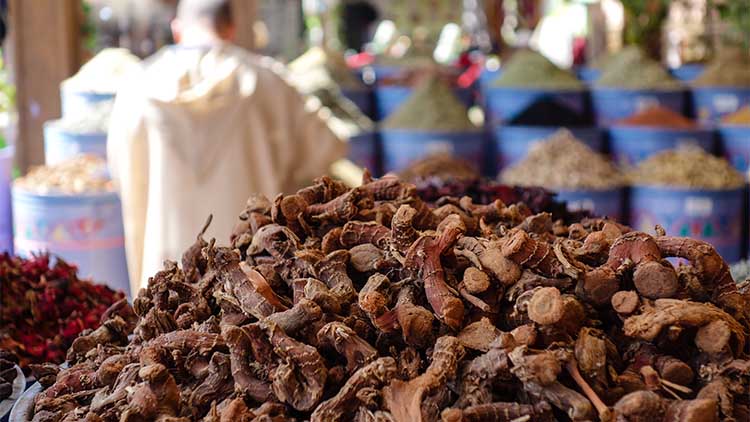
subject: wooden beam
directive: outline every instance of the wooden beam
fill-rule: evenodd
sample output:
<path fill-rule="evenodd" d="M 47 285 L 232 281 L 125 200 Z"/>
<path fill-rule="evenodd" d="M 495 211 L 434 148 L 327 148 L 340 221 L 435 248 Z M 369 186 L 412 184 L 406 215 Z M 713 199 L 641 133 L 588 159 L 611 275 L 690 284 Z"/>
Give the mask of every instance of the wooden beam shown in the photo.
<path fill-rule="evenodd" d="M 255 0 L 232 0 L 232 11 L 234 20 L 237 30 L 235 44 L 249 50 L 255 50 L 255 42 L 254 25 L 258 17 L 258 2 Z"/>
<path fill-rule="evenodd" d="M 62 81 L 76 72 L 80 64 L 81 51 L 80 40 L 81 0 L 9 0 L 10 41 L 12 45 L 11 69 L 17 89 L 18 126 L 17 161 L 23 172 L 30 165 L 44 164 L 43 139 L 43 125 L 46 121 L 60 117 L 61 108 L 59 90 L 59 86 Z"/>

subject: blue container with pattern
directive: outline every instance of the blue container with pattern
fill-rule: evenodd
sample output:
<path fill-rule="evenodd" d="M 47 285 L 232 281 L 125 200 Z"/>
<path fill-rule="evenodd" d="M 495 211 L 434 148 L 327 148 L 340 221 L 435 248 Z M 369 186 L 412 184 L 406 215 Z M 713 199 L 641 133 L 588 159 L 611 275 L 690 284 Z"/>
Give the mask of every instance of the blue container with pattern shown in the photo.
<path fill-rule="evenodd" d="M 595 216 L 608 217 L 617 221 L 622 221 L 624 213 L 624 208 L 625 188 L 616 188 L 608 190 L 557 190 L 557 200 L 566 202 L 566 208 L 570 211 L 581 211 L 583 210 L 592 212 Z"/>
<path fill-rule="evenodd" d="M 27 256 L 40 251 L 50 252 L 77 266 L 82 277 L 92 278 L 95 282 L 103 283 L 114 289 L 129 293 L 129 283 L 124 244 L 124 234 L 120 200 L 117 194 L 109 192 L 103 193 L 67 195 L 59 194 L 39 194 L 16 187 L 12 188 L 12 199 L 15 253 L 21 256 Z"/>
<path fill-rule="evenodd" d="M 591 90 L 591 97 L 594 117 L 598 125 L 602 127 L 608 126 L 618 121 L 649 107 L 658 105 L 669 109 L 679 114 L 684 114 L 686 104 L 685 99 L 686 93 L 682 90 L 640 90 L 598 87 Z"/>
<path fill-rule="evenodd" d="M 616 163 L 625 166 L 635 165 L 653 154 L 680 146 L 691 145 L 699 146 L 710 153 L 714 153 L 717 149 L 713 130 L 704 128 L 694 129 L 685 129 L 637 126 L 610 126 L 609 133 L 609 144 L 611 154 Z"/>
<path fill-rule="evenodd" d="M 104 101 L 113 101 L 115 97 L 115 93 L 104 93 L 72 90 L 63 88 L 61 91 L 61 98 L 62 112 L 63 116 L 74 115 L 84 110 L 90 109 L 93 104 Z"/>
<path fill-rule="evenodd" d="M 693 64 L 686 64 L 669 70 L 674 78 L 684 82 L 690 82 L 696 79 L 705 69 L 705 65 L 692 63 Z"/>
<path fill-rule="evenodd" d="M 750 170 L 750 125 L 746 126 L 736 125 L 722 124 L 717 127 L 722 151 L 725 157 L 735 168 L 741 172 L 746 173 Z"/>
<path fill-rule="evenodd" d="M 742 107 L 750 104 L 750 87 L 743 88 L 739 87 L 694 87 L 691 92 L 693 110 L 698 120 L 704 123 L 714 123 L 718 122 L 725 116 L 733 113 L 737 111 Z"/>
<path fill-rule="evenodd" d="M 384 86 L 378 86 L 375 91 L 375 102 L 378 120 L 382 120 L 386 118 L 392 113 L 396 111 L 409 97 L 413 93 L 413 87 L 393 85 L 386 85 Z M 455 93 L 458 99 L 468 108 L 474 104 L 474 90 L 470 88 L 456 88 Z"/>
<path fill-rule="evenodd" d="M 665 187 L 635 186 L 630 189 L 630 226 L 636 230 L 652 232 L 657 224 L 663 226 L 668 235 L 697 238 L 712 244 L 726 261 L 732 263 L 741 259 L 744 210 L 744 187 L 728 190 L 694 190 Z"/>
<path fill-rule="evenodd" d="M 566 108 L 585 119 L 588 113 L 587 108 L 587 93 L 583 90 L 551 90 L 527 88 L 512 88 L 491 86 L 484 91 L 485 111 L 485 121 L 491 125 L 498 125 L 512 120 L 536 103 L 547 101 L 554 102 Z M 555 116 L 549 116 L 549 124 L 553 124 Z"/>
<path fill-rule="evenodd" d="M 382 159 L 382 169 L 384 173 L 401 170 L 414 161 L 438 153 L 448 153 L 465 160 L 476 165 L 476 169 L 481 171 L 484 160 L 484 139 L 483 132 L 479 130 L 468 132 L 429 132 L 410 130 L 399 130 L 390 129 L 381 131 Z"/>
<path fill-rule="evenodd" d="M 542 141 L 552 135 L 561 128 L 557 127 L 535 126 L 500 126 L 494 129 L 494 142 L 498 165 L 502 168 L 512 165 L 525 158 L 528 152 L 533 145 Z M 570 131 L 574 137 L 580 140 L 597 152 L 605 152 L 605 145 L 601 129 L 592 127 L 571 127 L 573 128 L 565 128 Z"/>
<path fill-rule="evenodd" d="M 592 83 L 596 81 L 600 77 L 602 72 L 601 69 L 591 67 L 587 66 L 582 66 L 575 69 L 576 76 L 580 80 L 587 83 Z"/>
<path fill-rule="evenodd" d="M 79 133 L 67 131 L 57 124 L 58 121 L 49 121 L 44 126 L 44 139 L 45 161 L 46 165 L 54 165 L 82 154 L 91 154 L 106 159 L 106 147 L 107 133 Z"/>

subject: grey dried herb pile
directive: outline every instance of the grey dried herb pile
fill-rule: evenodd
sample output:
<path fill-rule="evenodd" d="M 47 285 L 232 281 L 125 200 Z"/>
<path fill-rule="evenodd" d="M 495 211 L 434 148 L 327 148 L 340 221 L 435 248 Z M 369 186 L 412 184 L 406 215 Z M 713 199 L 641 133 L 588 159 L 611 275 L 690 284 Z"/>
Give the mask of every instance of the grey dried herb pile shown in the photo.
<path fill-rule="evenodd" d="M 639 164 L 629 175 L 631 182 L 636 185 L 659 186 L 698 189 L 725 190 L 737 188 L 743 186 L 745 182 L 743 175 L 738 171 L 726 160 L 712 155 L 695 145 L 674 150 L 665 151 L 654 155 Z"/>
<path fill-rule="evenodd" d="M 701 74 L 693 83 L 694 86 L 703 87 L 750 87 L 750 56 L 743 52 L 734 50 L 730 50 L 719 55 L 709 63 L 705 70 Z"/>
<path fill-rule="evenodd" d="M 601 76 L 596 82 L 596 86 L 603 87 L 637 89 L 655 89 L 674 90 L 682 88 L 682 84 L 671 76 L 661 64 L 651 59 L 640 49 L 634 46 L 629 46 L 605 60 Z"/>
<path fill-rule="evenodd" d="M 545 89 L 576 90 L 583 89 L 584 85 L 571 73 L 558 67 L 540 54 L 531 50 L 519 50 L 512 57 L 506 66 L 502 70 L 501 75 L 494 81 L 493 86 L 500 87 L 545 88 Z"/>
<path fill-rule="evenodd" d="M 508 184 L 522 186 L 539 186 L 554 190 L 560 189 L 577 190 L 581 189 L 604 190 L 618 187 L 624 184 L 624 178 L 615 166 L 603 155 L 596 152 L 576 138 L 567 130 L 561 129 L 543 142 L 533 146 L 526 158 L 517 164 L 501 172 L 501 181 Z"/>
<path fill-rule="evenodd" d="M 404 129 L 440 132 L 449 132 L 472 131 L 477 129 L 470 120 L 465 105 L 458 99 L 449 85 L 436 76 L 430 76 L 417 87 L 409 98 L 392 114 L 384 121 L 383 127 L 387 129 Z"/>
<path fill-rule="evenodd" d="M 100 101 L 77 110 L 73 113 L 64 116 L 60 119 L 48 123 L 66 132 L 80 134 L 100 134 L 107 133 L 113 105 L 113 101 Z"/>

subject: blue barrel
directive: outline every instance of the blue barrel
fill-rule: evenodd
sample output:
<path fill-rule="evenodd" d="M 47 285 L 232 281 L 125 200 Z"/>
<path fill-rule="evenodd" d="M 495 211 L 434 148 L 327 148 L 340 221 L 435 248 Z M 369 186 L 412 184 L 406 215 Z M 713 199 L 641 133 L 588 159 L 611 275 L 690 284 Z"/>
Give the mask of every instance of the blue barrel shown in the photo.
<path fill-rule="evenodd" d="M 665 228 L 668 235 L 697 238 L 712 244 L 727 262 L 735 262 L 741 259 L 743 224 L 744 188 L 728 190 L 694 190 L 664 187 L 635 186 L 630 189 L 630 224 L 634 229 L 651 232 L 657 224 Z"/>
<path fill-rule="evenodd" d="M 599 87 L 592 89 L 591 94 L 594 116 L 598 125 L 604 127 L 634 114 L 641 110 L 651 106 L 660 105 L 682 115 L 685 111 L 685 92 L 681 90 L 640 90 L 613 88 L 604 88 Z"/>
<path fill-rule="evenodd" d="M 484 137 L 482 131 L 462 132 L 428 132 L 408 130 L 382 130 L 381 135 L 383 172 L 398 171 L 404 168 L 412 162 L 436 153 L 449 153 L 476 165 L 476 170 L 481 170 L 484 159 Z"/>
<path fill-rule="evenodd" d="M 701 64 L 691 63 L 693 64 L 687 64 L 674 68 L 669 69 L 669 71 L 674 78 L 684 82 L 691 82 L 697 78 L 705 69 L 705 65 Z"/>
<path fill-rule="evenodd" d="M 377 134 L 376 132 L 369 132 L 353 136 L 349 140 L 349 149 L 348 158 L 360 167 L 368 169 L 375 176 L 381 176 L 379 161 L 379 148 Z"/>
<path fill-rule="evenodd" d="M 373 91 L 369 88 L 364 88 L 360 89 L 341 89 L 342 95 L 354 103 L 363 114 L 371 118 L 375 116 L 374 110 Z"/>
<path fill-rule="evenodd" d="M 635 165 L 655 153 L 685 145 L 696 145 L 711 153 L 716 152 L 716 144 L 713 130 L 704 128 L 686 129 L 637 126 L 622 126 L 610 126 L 609 133 L 609 143 L 612 156 L 616 163 L 625 166 Z"/>
<path fill-rule="evenodd" d="M 104 101 L 112 101 L 115 97 L 115 93 L 104 93 L 83 91 L 61 88 L 61 96 L 62 112 L 63 116 L 74 115 L 84 110 L 89 109 L 93 104 Z"/>
<path fill-rule="evenodd" d="M 750 169 L 750 126 L 733 125 L 725 124 L 720 124 L 717 128 L 723 153 L 727 160 L 738 170 L 743 173 L 747 173 Z"/>
<path fill-rule="evenodd" d="M 44 139 L 45 161 L 46 165 L 54 165 L 82 154 L 91 154 L 106 159 L 106 147 L 107 133 L 81 133 L 71 132 L 64 129 L 58 124 L 59 121 L 49 121 L 44 126 Z"/>
<path fill-rule="evenodd" d="M 494 129 L 494 142 L 498 165 L 502 168 L 512 165 L 525 158 L 528 152 L 533 145 L 544 140 L 561 128 L 557 127 L 532 126 L 499 126 Z M 594 150 L 598 152 L 605 152 L 605 146 L 600 128 L 589 127 L 575 127 L 571 128 L 567 128 L 573 135 Z"/>
<path fill-rule="evenodd" d="M 624 208 L 625 188 L 616 188 L 607 190 L 558 190 L 556 195 L 557 199 L 566 203 L 566 208 L 570 211 L 590 211 L 596 216 L 612 218 L 617 221 L 622 221 L 624 213 Z"/>
<path fill-rule="evenodd" d="M 11 198 L 11 184 L 14 154 L 14 147 L 7 146 L 4 148 L 0 149 L 0 253 L 5 252 L 13 253 L 13 228 Z"/>
<path fill-rule="evenodd" d="M 412 93 L 414 89 L 413 87 L 396 85 L 386 85 L 376 87 L 374 95 L 375 97 L 375 106 L 377 113 L 378 120 L 382 120 L 398 109 L 400 105 L 406 101 Z M 455 93 L 458 98 L 467 108 L 472 106 L 474 102 L 474 91 L 470 88 L 456 88 Z"/>
<path fill-rule="evenodd" d="M 750 88 L 732 87 L 694 87 L 692 90 L 693 109 L 698 120 L 704 123 L 718 122 L 722 117 L 735 112 L 744 106 L 750 104 Z"/>
<path fill-rule="evenodd" d="M 14 239 L 15 253 L 21 256 L 27 256 L 38 251 L 48 251 L 78 266 L 81 275 L 107 285 L 114 289 L 129 293 L 129 281 L 125 255 L 123 227 L 120 200 L 116 193 L 102 193 L 69 195 L 33 193 L 15 186 L 12 190 L 13 223 L 15 235 Z"/>
<path fill-rule="evenodd" d="M 600 69 L 587 66 L 582 66 L 575 69 L 575 73 L 579 80 L 588 83 L 592 83 L 596 81 L 601 76 L 602 70 Z"/>
<path fill-rule="evenodd" d="M 586 92 L 582 90 L 553 91 L 541 89 L 497 87 L 493 86 L 486 89 L 484 93 L 485 107 L 485 121 L 495 125 L 512 120 L 533 104 L 544 101 L 553 101 L 569 109 L 576 114 L 586 116 Z M 554 120 L 554 115 L 549 117 Z"/>
<path fill-rule="evenodd" d="M 491 87 L 492 83 L 498 78 L 499 78 L 502 73 L 502 68 L 500 68 L 493 70 L 488 69 L 484 66 L 482 70 L 479 77 L 479 84 L 483 90 L 487 88 Z"/>

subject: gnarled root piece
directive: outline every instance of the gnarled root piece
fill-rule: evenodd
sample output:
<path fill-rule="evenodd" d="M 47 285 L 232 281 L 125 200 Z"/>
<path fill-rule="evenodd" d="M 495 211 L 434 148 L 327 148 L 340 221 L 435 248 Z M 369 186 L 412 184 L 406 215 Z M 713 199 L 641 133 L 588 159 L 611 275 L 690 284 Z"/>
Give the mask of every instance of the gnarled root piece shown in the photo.
<path fill-rule="evenodd" d="M 225 324 L 222 328 L 222 336 L 230 347 L 230 362 L 232 377 L 234 380 L 234 388 L 236 392 L 244 396 L 247 396 L 258 402 L 262 402 L 275 399 L 269 381 L 258 379 L 251 366 L 251 362 L 255 360 L 252 354 L 251 338 L 246 329 Z"/>
<path fill-rule="evenodd" d="M 280 360 L 280 365 L 274 370 L 272 385 L 273 390 L 277 398 L 300 411 L 311 411 L 317 404 L 323 395 L 327 373 L 327 369 L 323 359 L 315 348 L 297 341 L 287 335 L 273 323 L 264 320 L 261 325 Z"/>
<path fill-rule="evenodd" d="M 321 307 L 317 305 L 314 301 L 306 298 L 301 298 L 292 308 L 286 311 L 277 312 L 269 316 L 267 319 L 274 322 L 277 325 L 286 333 L 290 335 L 294 335 L 322 317 L 322 312 Z"/>
<path fill-rule="evenodd" d="M 407 253 L 408 249 L 419 236 L 419 232 L 413 227 L 413 221 L 416 216 L 416 210 L 408 205 L 405 204 L 400 206 L 392 218 L 391 223 L 390 248 L 404 255 Z"/>
<path fill-rule="evenodd" d="M 689 260 L 693 267 L 688 271 L 695 275 L 703 287 L 711 296 L 711 300 L 726 309 L 730 310 L 737 319 L 742 320 L 746 323 L 750 321 L 750 300 L 747 295 L 743 295 L 738 292 L 737 286 L 732 277 L 728 265 L 710 244 L 696 239 L 663 236 L 656 238 L 656 243 L 665 257 L 679 257 Z"/>
<path fill-rule="evenodd" d="M 128 406 L 120 417 L 120 421 L 159 420 L 166 417 L 176 417 L 180 406 L 180 392 L 174 379 L 165 366 L 158 364 L 143 366 L 137 373 L 142 382 L 133 387 L 127 398 Z"/>
<path fill-rule="evenodd" d="M 459 341 L 455 337 L 445 336 L 437 340 L 434 349 L 431 364 L 423 374 L 409 381 L 393 380 L 388 387 L 384 388 L 385 405 L 392 415 L 395 422 L 423 422 L 422 411 L 422 403 L 423 399 L 445 385 L 457 375 L 458 363 L 464 358 L 464 350 Z"/>
<path fill-rule="evenodd" d="M 295 288 L 301 287 L 304 297 L 314 302 L 325 312 L 336 314 L 340 313 L 343 306 L 342 300 L 331 292 L 327 285 L 321 281 L 313 278 L 309 278 L 305 279 L 299 279 L 294 281 Z"/>
<path fill-rule="evenodd" d="M 517 421 L 540 422 L 554 422 L 555 420 L 551 407 L 548 402 L 543 401 L 535 404 L 526 404 L 502 402 L 497 402 L 470 406 L 462 409 L 458 408 L 453 408 L 445 409 L 441 415 L 442 422 L 513 422 Z"/>
<path fill-rule="evenodd" d="M 487 352 L 475 358 L 467 365 L 462 370 L 459 377 L 460 382 L 459 391 L 459 397 L 453 407 L 463 408 L 480 405 L 488 404 L 493 401 L 493 383 L 500 380 L 511 380 L 510 366 L 506 351 L 498 347 L 494 347 Z"/>
<path fill-rule="evenodd" d="M 344 225 L 340 237 L 340 242 L 344 248 L 349 249 L 355 246 L 365 244 L 372 244 L 382 249 L 386 249 L 389 244 L 391 234 L 391 230 L 382 225 L 375 222 L 368 222 L 350 221 Z"/>
<path fill-rule="evenodd" d="M 650 391 L 637 391 L 623 397 L 614 405 L 614 415 L 617 421 L 628 422 L 718 422 L 717 402 L 714 400 L 700 399 L 684 401 L 680 400 L 671 402 Z"/>
<path fill-rule="evenodd" d="M 463 321 L 464 313 L 464 307 L 463 303 L 454 290 L 449 287 L 445 279 L 445 275 L 440 258 L 442 254 L 451 249 L 462 232 L 459 226 L 452 226 L 445 229 L 438 239 L 431 236 L 423 236 L 416 241 L 409 250 L 404 267 L 411 270 L 418 270 L 424 282 L 425 294 L 430 305 L 438 318 L 453 330 L 459 329 Z"/>
<path fill-rule="evenodd" d="M 498 328 L 494 326 L 488 318 L 481 318 L 480 320 L 467 325 L 459 333 L 457 337 L 464 347 L 475 350 L 479 350 L 485 352 L 489 351 L 492 343 L 503 333 Z"/>
<path fill-rule="evenodd" d="M 233 387 L 230 364 L 230 357 L 222 353 L 214 353 L 210 361 L 208 368 L 208 374 L 201 384 L 196 387 L 189 396 L 188 403 L 193 410 L 193 417 L 197 417 L 208 409 L 212 402 L 220 402 L 232 393 Z"/>
<path fill-rule="evenodd" d="M 680 327 L 692 327 L 699 328 L 718 320 L 724 321 L 732 332 L 733 344 L 732 349 L 736 356 L 740 354 L 745 346 L 745 335 L 743 327 L 730 315 L 718 308 L 710 304 L 670 299 L 659 299 L 654 302 L 654 306 L 647 309 L 641 314 L 632 316 L 626 319 L 623 327 L 625 335 L 649 341 L 655 340 L 662 330 L 671 326 Z"/>
<path fill-rule="evenodd" d="M 327 345 L 334 348 L 338 353 L 344 356 L 347 362 L 347 371 L 351 373 L 373 360 L 377 357 L 377 352 L 370 344 L 360 337 L 350 328 L 344 324 L 339 322 L 331 322 L 322 327 L 317 334 L 318 341 L 320 345 Z"/>
<path fill-rule="evenodd" d="M 510 233 L 502 247 L 502 254 L 509 259 L 518 265 L 535 271 L 542 275 L 553 278 L 561 275 L 565 272 L 563 266 L 557 258 L 549 244 L 532 239 L 525 231 L 516 229 Z"/>
<path fill-rule="evenodd" d="M 292 257 L 294 253 L 302 246 L 297 235 L 287 227 L 276 224 L 269 224 L 262 227 L 253 235 L 252 242 L 246 251 L 247 255 L 252 256 L 266 252 L 276 259 L 287 258 Z"/>
<path fill-rule="evenodd" d="M 349 253 L 345 250 L 339 250 L 326 255 L 325 258 L 315 264 L 315 269 L 317 277 L 327 285 L 333 294 L 343 301 L 349 302 L 355 299 L 357 294 L 352 281 L 347 273 L 347 263 L 349 259 Z"/>
<path fill-rule="evenodd" d="M 334 397 L 321 403 L 311 415 L 311 422 L 330 422 L 349 421 L 361 404 L 358 393 L 364 389 L 380 389 L 397 375 L 397 366 L 395 360 L 390 357 L 377 359 L 356 371 Z"/>
<path fill-rule="evenodd" d="M 531 320 L 541 325 L 553 325 L 561 328 L 570 333 L 577 333 L 585 320 L 585 312 L 582 305 L 572 296 L 568 295 L 562 295 L 558 289 L 554 287 L 542 287 L 535 292 L 528 303 L 527 308 L 528 315 Z"/>
<path fill-rule="evenodd" d="M 312 222 L 322 222 L 327 221 L 336 224 L 343 224 L 353 219 L 359 213 L 360 209 L 372 208 L 373 197 L 367 191 L 360 188 L 355 188 L 325 203 L 309 205 L 304 212 Z"/>
<path fill-rule="evenodd" d="M 565 412 L 572 421 L 582 421 L 591 420 L 593 413 L 594 413 L 590 402 L 581 394 L 565 386 L 559 382 L 555 382 L 541 388 L 535 393 L 535 385 L 530 385 L 528 389 L 529 393 L 537 395 L 542 399 L 547 401 L 557 408 Z"/>

